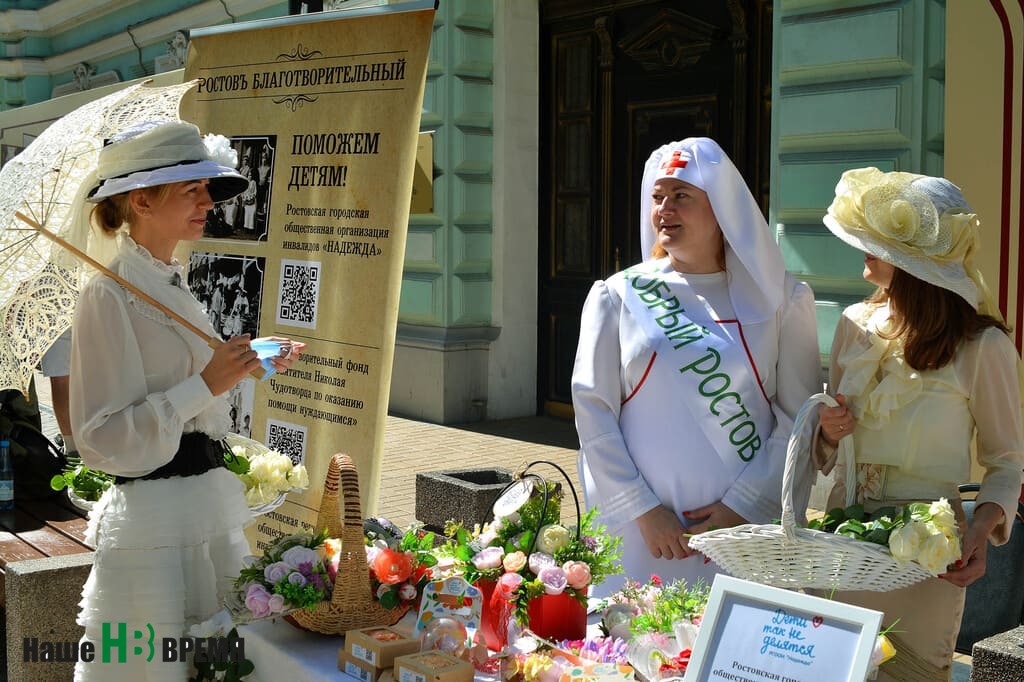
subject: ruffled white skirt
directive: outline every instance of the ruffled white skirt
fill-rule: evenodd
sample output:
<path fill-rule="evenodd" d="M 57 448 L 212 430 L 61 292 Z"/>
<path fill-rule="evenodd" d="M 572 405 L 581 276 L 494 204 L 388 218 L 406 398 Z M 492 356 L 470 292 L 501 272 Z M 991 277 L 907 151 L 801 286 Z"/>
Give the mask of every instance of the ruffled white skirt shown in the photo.
<path fill-rule="evenodd" d="M 86 628 L 84 639 L 96 645 L 95 661 L 76 664 L 75 681 L 110 680 L 186 680 L 190 669 L 184 663 L 162 663 L 163 638 L 181 638 L 191 625 L 206 620 L 221 609 L 221 599 L 242 567 L 242 558 L 251 552 L 242 530 L 253 519 L 244 499 L 242 481 L 225 469 L 215 469 L 198 476 L 139 481 L 110 487 L 90 515 L 87 541 L 97 546 L 93 568 L 83 590 L 78 623 Z"/>

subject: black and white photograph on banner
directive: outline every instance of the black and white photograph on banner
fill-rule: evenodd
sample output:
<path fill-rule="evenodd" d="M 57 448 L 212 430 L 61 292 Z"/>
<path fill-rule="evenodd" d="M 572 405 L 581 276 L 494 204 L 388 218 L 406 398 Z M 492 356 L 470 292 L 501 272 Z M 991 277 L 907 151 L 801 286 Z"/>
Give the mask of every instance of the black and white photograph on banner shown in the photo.
<path fill-rule="evenodd" d="M 254 339 L 259 336 L 258 325 L 264 277 L 265 259 L 260 257 L 229 255 L 201 252 L 193 252 L 190 258 L 188 280 L 190 288 L 196 297 L 206 308 L 215 331 L 226 339 L 246 332 Z"/>
<path fill-rule="evenodd" d="M 238 158 L 238 172 L 250 180 L 248 189 L 230 200 L 218 203 L 209 213 L 204 231 L 204 237 L 257 241 L 267 241 L 268 221 L 276 146 L 276 135 L 242 136 L 229 138 Z"/>
<path fill-rule="evenodd" d="M 228 393 L 228 400 L 231 406 L 230 413 L 232 424 L 229 430 L 240 435 L 251 438 L 252 428 L 252 419 L 255 391 L 255 380 L 247 377 L 235 385 Z"/>

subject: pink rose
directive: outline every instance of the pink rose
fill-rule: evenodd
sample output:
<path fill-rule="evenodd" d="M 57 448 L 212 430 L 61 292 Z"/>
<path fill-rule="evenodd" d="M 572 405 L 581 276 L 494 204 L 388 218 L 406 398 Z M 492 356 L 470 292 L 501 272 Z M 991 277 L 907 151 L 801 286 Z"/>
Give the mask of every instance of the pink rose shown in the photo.
<path fill-rule="evenodd" d="M 270 615 L 271 611 L 269 605 L 270 594 L 261 584 L 255 583 L 250 585 L 246 593 L 245 604 L 255 618 L 263 618 Z"/>
<path fill-rule="evenodd" d="M 406 601 L 414 600 L 418 594 L 416 587 L 409 583 L 404 583 L 399 590 L 399 596 L 401 600 Z"/>
<path fill-rule="evenodd" d="M 478 571 L 480 571 L 497 568 L 502 565 L 502 559 L 505 551 L 500 547 L 486 547 L 470 559 Z"/>
<path fill-rule="evenodd" d="M 587 563 L 580 561 L 568 561 L 563 564 L 562 569 L 566 576 L 568 586 L 577 590 L 581 590 L 591 583 L 591 572 Z"/>
<path fill-rule="evenodd" d="M 495 593 L 507 601 L 512 601 L 515 592 L 522 584 L 525 580 L 521 574 L 514 572 L 506 572 L 498 579 Z"/>
<path fill-rule="evenodd" d="M 549 566 L 541 569 L 537 576 L 543 585 L 547 594 L 552 595 L 557 595 L 562 593 L 565 589 L 567 585 L 566 574 L 560 567 L 554 566 Z"/>
<path fill-rule="evenodd" d="M 268 607 L 272 613 L 281 613 L 284 609 L 284 597 L 279 594 L 272 594 L 267 601 Z"/>
<path fill-rule="evenodd" d="M 515 551 L 505 556 L 502 562 L 503 567 L 506 572 L 519 572 L 526 564 L 527 559 L 525 554 L 520 551 Z"/>

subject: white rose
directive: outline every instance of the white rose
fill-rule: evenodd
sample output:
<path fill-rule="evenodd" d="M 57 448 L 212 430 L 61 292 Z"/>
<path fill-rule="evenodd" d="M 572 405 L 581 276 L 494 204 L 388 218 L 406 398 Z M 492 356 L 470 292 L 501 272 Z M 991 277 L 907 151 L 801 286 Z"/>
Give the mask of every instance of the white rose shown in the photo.
<path fill-rule="evenodd" d="M 570 532 L 564 527 L 558 524 L 549 524 L 540 528 L 536 543 L 536 548 L 541 552 L 548 554 L 553 555 L 559 550 L 568 545 L 571 539 Z"/>
<path fill-rule="evenodd" d="M 956 537 L 958 530 L 956 522 L 956 514 L 953 513 L 953 508 L 949 505 L 949 501 L 944 498 L 940 498 L 938 502 L 933 502 L 928 511 L 932 516 L 932 521 L 942 532 L 942 534 L 948 538 L 952 538 Z"/>
<path fill-rule="evenodd" d="M 908 562 L 917 558 L 920 549 L 921 537 L 918 530 L 915 526 L 916 522 L 896 528 L 890 533 L 889 542 L 889 548 L 892 555 L 898 561 Z"/>
<path fill-rule="evenodd" d="M 959 547 L 952 547 L 953 543 L 941 532 L 928 536 L 921 545 L 917 560 L 919 564 L 933 575 L 937 575 L 946 571 L 947 567 L 959 554 Z"/>
<path fill-rule="evenodd" d="M 300 464 L 293 466 L 287 477 L 289 483 L 292 488 L 303 489 L 308 488 L 310 484 L 307 470 L 303 465 Z"/>

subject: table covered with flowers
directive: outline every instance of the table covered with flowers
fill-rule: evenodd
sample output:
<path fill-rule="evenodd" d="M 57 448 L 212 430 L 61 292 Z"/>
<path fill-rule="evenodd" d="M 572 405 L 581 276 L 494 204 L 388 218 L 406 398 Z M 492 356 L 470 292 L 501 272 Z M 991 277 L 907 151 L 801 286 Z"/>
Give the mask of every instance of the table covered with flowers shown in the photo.
<path fill-rule="evenodd" d="M 711 591 L 707 584 L 665 583 L 657 576 L 628 577 L 622 590 L 605 600 L 588 600 L 589 587 L 617 570 L 618 542 L 595 523 L 592 512 L 578 513 L 576 526 L 561 525 L 558 490 L 543 481 L 511 489 L 496 502 L 493 522 L 469 529 L 453 522 L 440 537 L 415 526 L 402 530 L 381 519 L 364 520 L 362 541 L 327 537 L 327 532 L 283 538 L 243 570 L 236 581 L 234 612 L 247 657 L 256 668 L 245 680 L 316 680 L 352 677 L 339 670 L 339 652 L 345 645 L 344 630 L 321 635 L 288 620 L 289 613 L 329 601 L 334 583 L 343 584 L 337 560 L 356 543 L 371 598 L 392 617 L 385 626 L 423 647 L 466 659 L 465 671 L 479 680 L 515 680 L 519 682 L 555 682 L 681 679 L 687 670 Z M 943 566 L 930 566 L 907 547 L 940 536 L 958 548 L 947 501 L 912 505 L 870 518 L 857 506 L 833 510 L 812 525 L 814 533 L 838 533 L 854 540 L 878 543 L 892 556 L 932 575 Z M 884 631 L 877 639 L 871 665 L 881 664 L 895 653 Z M 362 682 L 390 682 L 388 670 L 377 669 L 374 676 L 358 678 Z M 453 621 L 458 629 L 433 638 L 431 627 Z M 454 584 L 456 592 L 443 591 Z"/>

